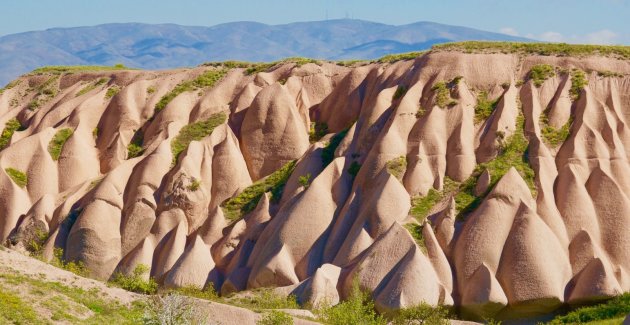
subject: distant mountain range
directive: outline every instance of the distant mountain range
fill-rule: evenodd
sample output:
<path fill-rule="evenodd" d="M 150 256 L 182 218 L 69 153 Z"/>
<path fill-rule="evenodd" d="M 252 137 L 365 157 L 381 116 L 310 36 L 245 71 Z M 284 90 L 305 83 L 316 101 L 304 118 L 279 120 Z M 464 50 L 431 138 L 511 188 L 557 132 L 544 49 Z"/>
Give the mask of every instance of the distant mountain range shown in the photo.
<path fill-rule="evenodd" d="M 427 49 L 437 43 L 468 40 L 527 41 L 528 39 L 463 27 L 446 25 L 430 22 L 420 22 L 397 26 L 359 20 L 343 19 L 309 22 L 302 22 L 279 25 L 270 25 L 254 22 L 236 22 L 207 27 L 185 26 L 170 24 L 150 24 L 128 23 L 97 25 L 92 27 L 59 28 L 15 34 L 0 37 L 0 86 L 20 75 L 41 66 L 52 65 L 110 65 L 121 63 L 131 67 L 153 69 L 194 66 L 207 61 L 238 60 L 253 61 L 272 61 L 287 57 L 296 56 L 335 60 L 344 59 L 373 59 L 388 54 Z"/>

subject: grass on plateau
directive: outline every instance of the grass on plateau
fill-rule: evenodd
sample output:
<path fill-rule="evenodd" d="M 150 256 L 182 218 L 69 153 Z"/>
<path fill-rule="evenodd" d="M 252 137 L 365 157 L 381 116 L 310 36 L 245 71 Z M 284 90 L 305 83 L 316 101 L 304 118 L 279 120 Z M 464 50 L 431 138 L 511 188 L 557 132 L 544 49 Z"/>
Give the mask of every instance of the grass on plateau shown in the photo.
<path fill-rule="evenodd" d="M 52 74 L 68 74 L 82 72 L 112 71 L 121 70 L 134 70 L 121 64 L 117 64 L 113 66 L 47 66 L 35 69 L 30 73 L 31 75 Z"/>
<path fill-rule="evenodd" d="M 535 55 L 550 56 L 566 56 L 581 57 L 595 55 L 620 58 L 625 59 L 630 59 L 630 46 L 585 45 L 558 43 L 531 43 L 509 42 L 473 41 L 467 41 L 465 42 L 447 43 L 443 44 L 433 45 L 432 50 L 437 51 L 459 51 L 467 53 L 511 53 Z"/>
<path fill-rule="evenodd" d="M 182 82 L 175 86 L 176 87 L 163 96 L 161 98 L 155 107 L 155 113 L 157 113 L 164 109 L 171 101 L 179 95 L 185 92 L 198 90 L 204 88 L 211 88 L 226 75 L 229 70 L 227 69 L 213 69 L 205 72 L 194 79 Z"/>

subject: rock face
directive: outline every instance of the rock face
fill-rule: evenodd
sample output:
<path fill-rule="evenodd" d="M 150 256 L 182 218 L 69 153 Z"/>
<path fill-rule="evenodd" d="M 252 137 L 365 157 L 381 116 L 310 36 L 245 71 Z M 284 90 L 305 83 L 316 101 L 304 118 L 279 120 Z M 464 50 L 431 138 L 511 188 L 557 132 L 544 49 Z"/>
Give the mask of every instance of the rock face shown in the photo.
<path fill-rule="evenodd" d="M 505 319 L 543 314 L 563 306 L 602 299 L 630 290 L 630 179 L 628 119 L 630 112 L 630 61 L 596 56 L 579 58 L 512 54 L 477 54 L 435 50 L 417 58 L 390 63 L 371 63 L 347 67 L 330 63 L 282 63 L 252 75 L 243 68 L 212 67 L 167 71 L 116 71 L 27 75 L 0 94 L 0 122 L 7 145 L 0 152 L 0 240 L 12 246 L 39 251 L 51 259 L 54 249 L 63 249 L 65 259 L 84 262 L 94 278 L 108 279 L 116 272 L 131 273 L 140 263 L 150 268 L 150 275 L 165 287 L 214 286 L 221 294 L 272 286 L 306 304 L 335 303 L 348 297 L 355 284 L 372 293 L 378 311 L 387 313 L 424 302 L 459 306 L 464 317 Z M 155 106 L 179 84 L 209 71 L 225 72 L 215 85 L 180 94 L 156 111 Z M 528 73 L 538 63 L 557 67 L 556 74 L 536 88 Z M 573 87 L 575 69 L 586 71 L 582 88 Z M 66 142 L 56 140 L 61 129 L 73 130 Z M 495 102 L 489 111 L 482 111 L 482 100 Z"/>

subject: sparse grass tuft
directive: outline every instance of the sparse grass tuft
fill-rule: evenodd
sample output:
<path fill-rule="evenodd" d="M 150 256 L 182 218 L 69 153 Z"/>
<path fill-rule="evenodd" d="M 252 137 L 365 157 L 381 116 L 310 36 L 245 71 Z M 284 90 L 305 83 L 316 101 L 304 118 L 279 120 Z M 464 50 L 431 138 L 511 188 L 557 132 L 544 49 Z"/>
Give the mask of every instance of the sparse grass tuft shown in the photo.
<path fill-rule="evenodd" d="M 109 78 L 101 78 L 95 82 L 93 82 L 89 84 L 83 88 L 77 93 L 75 97 L 79 97 L 91 91 L 96 88 L 105 84 L 109 81 Z"/>
<path fill-rule="evenodd" d="M 275 310 L 271 310 L 264 315 L 261 319 L 256 322 L 257 325 L 290 325 L 294 324 L 293 318 L 288 314 L 284 312 Z"/>
<path fill-rule="evenodd" d="M 435 102 L 438 107 L 444 108 L 456 105 L 457 101 L 451 98 L 451 90 L 458 84 L 462 77 L 457 77 L 447 83 L 443 81 L 435 83 L 432 87 L 431 90 L 435 92 Z"/>
<path fill-rule="evenodd" d="M 402 85 L 399 85 L 396 90 L 393 96 L 392 100 L 394 100 L 394 101 L 399 99 L 402 98 L 407 91 L 408 90 L 406 86 Z"/>
<path fill-rule="evenodd" d="M 59 158 L 63 147 L 66 142 L 73 134 L 73 130 L 69 128 L 65 128 L 56 132 L 53 138 L 50 142 L 48 146 L 48 151 L 54 161 L 57 161 Z"/>
<path fill-rule="evenodd" d="M 286 297 L 278 294 L 271 288 L 262 288 L 251 291 L 251 295 L 230 299 L 229 302 L 235 305 L 257 311 L 267 309 L 299 309 L 300 307 L 295 296 L 291 295 Z"/>
<path fill-rule="evenodd" d="M 19 170 L 10 167 L 5 169 L 5 170 L 8 175 L 13 181 L 15 184 L 22 188 L 26 187 L 28 183 L 28 179 L 26 174 L 23 172 Z"/>
<path fill-rule="evenodd" d="M 273 173 L 249 186 L 238 195 L 221 204 L 226 218 L 230 220 L 236 220 L 254 209 L 265 192 L 272 192 L 272 201 L 277 202 L 281 197 L 284 186 L 295 167 L 297 161 L 293 161 L 288 163 Z"/>
<path fill-rule="evenodd" d="M 173 156 L 173 165 L 176 163 L 179 156 L 188 146 L 193 141 L 198 141 L 211 134 L 215 128 L 226 122 L 227 116 L 222 111 L 221 113 L 217 113 L 211 116 L 206 121 L 201 121 L 184 126 L 176 137 L 171 141 L 171 148 Z"/>
<path fill-rule="evenodd" d="M 156 91 L 156 87 L 154 86 L 149 86 L 146 90 L 147 94 L 150 94 L 148 95 L 155 93 Z"/>
<path fill-rule="evenodd" d="M 187 189 L 190 191 L 196 191 L 200 188 L 201 184 L 201 181 L 195 178 L 193 178 L 192 182 L 188 185 Z"/>
<path fill-rule="evenodd" d="M 9 146 L 12 137 L 15 131 L 21 130 L 22 126 L 18 119 L 14 118 L 8 121 L 7 121 L 1 135 L 0 136 L 0 150 L 2 150 Z"/>
<path fill-rule="evenodd" d="M 555 76 L 555 71 L 554 67 L 548 64 L 540 64 L 532 67 L 529 74 L 530 79 L 531 79 L 536 87 L 541 87 L 545 80 Z"/>
<path fill-rule="evenodd" d="M 607 71 L 598 71 L 597 73 L 599 77 L 608 78 L 622 78 L 624 75 L 620 73 L 615 72 L 606 70 Z"/>
<path fill-rule="evenodd" d="M 80 276 L 87 277 L 89 276 L 89 271 L 85 265 L 82 261 L 66 261 L 63 256 L 64 256 L 64 250 L 60 248 L 55 248 L 53 254 L 53 258 L 50 264 L 54 266 L 68 271 Z M 72 211 L 68 218 L 63 222 L 66 223 L 73 224 L 79 214 L 78 211 L 74 216 Z M 70 226 L 68 229 L 72 228 Z"/>
<path fill-rule="evenodd" d="M 164 109 L 173 99 L 182 93 L 192 91 L 199 90 L 203 88 L 208 88 L 212 87 L 226 75 L 229 70 L 227 69 L 213 69 L 205 72 L 193 80 L 185 81 L 179 84 L 172 90 L 163 96 L 162 97 L 155 107 L 155 113 L 157 113 Z"/>
<path fill-rule="evenodd" d="M 449 317 L 449 310 L 443 306 L 433 307 L 423 302 L 422 304 L 408 308 L 400 309 L 395 317 L 393 318 L 392 323 L 394 325 L 425 324 L 438 325 L 446 325 L 450 324 Z"/>
<path fill-rule="evenodd" d="M 143 276 L 150 271 L 149 267 L 143 264 L 139 264 L 133 271 L 131 275 L 127 276 L 121 273 L 116 273 L 113 277 L 110 283 L 128 291 L 145 294 L 156 294 L 158 287 L 157 282 L 151 277 L 148 281 L 144 280 Z"/>
<path fill-rule="evenodd" d="M 401 181 L 406 171 L 407 165 L 407 161 L 406 156 L 401 156 L 399 157 L 391 160 L 387 162 L 386 166 L 389 173 L 395 177 Z"/>
<path fill-rule="evenodd" d="M 115 85 L 114 85 L 108 89 L 105 95 L 105 96 L 106 99 L 110 99 L 114 97 L 115 95 L 119 93 L 120 89 L 121 90 L 119 86 Z"/>

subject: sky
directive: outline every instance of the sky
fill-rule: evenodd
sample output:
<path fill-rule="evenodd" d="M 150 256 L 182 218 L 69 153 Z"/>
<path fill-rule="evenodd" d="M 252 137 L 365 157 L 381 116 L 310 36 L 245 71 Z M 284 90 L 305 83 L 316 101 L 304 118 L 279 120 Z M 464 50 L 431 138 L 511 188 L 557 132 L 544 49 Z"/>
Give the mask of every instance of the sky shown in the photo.
<path fill-rule="evenodd" d="M 112 0 L 104 1 L 82 0 L 0 0 L 2 7 L 0 14 L 0 35 L 58 27 L 88 26 L 106 23 L 136 22 L 149 23 L 174 23 L 183 25 L 210 26 L 231 21 L 254 21 L 273 24 L 341 18 L 352 18 L 399 25 L 420 21 L 428 21 L 469 27 L 553 42 L 614 44 L 630 44 L 630 0 L 532 0 L 524 1 L 502 0 L 343 0 L 238 0 L 234 1 L 196 0 L 161 1 L 157 0 Z"/>

